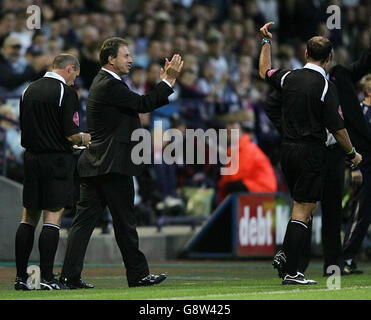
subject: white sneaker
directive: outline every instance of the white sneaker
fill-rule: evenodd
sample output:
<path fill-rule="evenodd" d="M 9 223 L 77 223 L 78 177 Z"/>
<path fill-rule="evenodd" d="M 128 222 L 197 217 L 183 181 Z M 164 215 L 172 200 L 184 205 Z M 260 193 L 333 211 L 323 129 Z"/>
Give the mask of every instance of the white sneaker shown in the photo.
<path fill-rule="evenodd" d="M 283 285 L 312 285 L 317 284 L 317 282 L 313 280 L 307 279 L 305 277 L 302 273 L 296 272 L 298 273 L 294 276 L 291 276 L 288 274 L 285 276 L 282 282 Z"/>

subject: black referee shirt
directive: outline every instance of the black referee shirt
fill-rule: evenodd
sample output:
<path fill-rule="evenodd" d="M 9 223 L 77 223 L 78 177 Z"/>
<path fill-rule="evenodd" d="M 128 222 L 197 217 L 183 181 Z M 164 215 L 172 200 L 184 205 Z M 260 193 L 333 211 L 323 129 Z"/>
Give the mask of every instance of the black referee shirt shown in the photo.
<path fill-rule="evenodd" d="M 47 72 L 44 77 L 30 84 L 24 92 L 20 100 L 20 116 L 21 138 L 21 145 L 28 151 L 36 153 L 72 152 L 72 146 L 66 137 L 73 135 L 81 131 L 79 128 L 78 99 L 77 94 L 74 89 L 68 86 L 62 77 L 55 73 L 51 72 Z"/>
<path fill-rule="evenodd" d="M 324 69 L 308 62 L 303 69 L 293 70 L 271 69 L 266 72 L 266 81 L 276 89 L 282 92 L 282 132 L 284 140 L 288 141 L 307 142 L 312 142 L 318 144 L 324 144 L 327 139 L 326 127 L 332 133 L 344 128 L 344 123 L 335 85 L 326 79 L 326 75 Z"/>

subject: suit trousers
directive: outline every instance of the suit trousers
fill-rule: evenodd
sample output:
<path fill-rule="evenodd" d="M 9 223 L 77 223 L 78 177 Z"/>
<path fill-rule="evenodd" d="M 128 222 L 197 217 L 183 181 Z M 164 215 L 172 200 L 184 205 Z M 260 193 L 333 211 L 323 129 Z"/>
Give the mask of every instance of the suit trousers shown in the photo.
<path fill-rule="evenodd" d="M 116 173 L 108 173 L 110 174 L 92 177 L 81 178 L 80 191 L 80 199 L 77 205 L 77 212 L 73 222 L 69 233 L 66 254 L 62 270 L 61 276 L 74 279 L 81 276 L 84 259 L 89 240 L 96 224 L 102 216 L 106 205 L 111 212 L 115 238 L 122 255 L 123 261 L 126 268 L 126 274 L 129 285 L 135 283 L 149 274 L 149 270 L 147 261 L 144 255 L 139 249 L 139 241 L 136 229 L 136 224 L 134 208 L 134 192 L 133 177 L 123 175 Z"/>
<path fill-rule="evenodd" d="M 356 205 L 348 222 L 347 223 L 345 232 L 343 250 L 344 248 L 344 259 L 354 259 L 361 249 L 362 243 L 367 233 L 371 220 L 371 152 L 362 152 L 363 159 L 359 167 L 363 177 L 363 181 L 355 197 Z"/>
<path fill-rule="evenodd" d="M 337 265 L 342 269 L 344 265 L 342 244 L 341 237 L 342 211 L 342 203 L 344 187 L 345 163 L 345 158 L 344 153 L 340 146 L 337 143 L 328 147 L 327 148 L 327 162 L 325 184 L 322 201 L 321 200 L 322 218 L 322 242 L 324 261 L 324 272 L 326 272 L 327 267 L 331 265 Z"/>

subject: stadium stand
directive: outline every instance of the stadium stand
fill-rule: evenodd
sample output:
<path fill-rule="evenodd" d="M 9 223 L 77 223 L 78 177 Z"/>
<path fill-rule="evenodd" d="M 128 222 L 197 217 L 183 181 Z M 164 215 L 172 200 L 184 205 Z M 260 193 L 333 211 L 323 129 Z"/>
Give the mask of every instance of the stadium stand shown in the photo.
<path fill-rule="evenodd" d="M 269 20 L 275 20 L 272 65 L 277 67 L 300 68 L 304 65 L 305 40 L 317 34 L 329 37 L 334 45 L 337 57 L 345 64 L 357 58 L 361 51 L 370 46 L 371 28 L 371 4 L 368 0 L 321 1 L 295 0 L 289 1 L 267 0 L 153 0 L 139 1 L 101 0 L 64 0 L 54 1 L 40 0 L 36 3 L 41 9 L 41 29 L 29 30 L 26 25 L 28 1 L 2 0 L 1 4 L 0 27 L 0 98 L 1 102 L 0 125 L 0 172 L 4 176 L 22 183 L 22 158 L 17 139 L 9 139 L 7 120 L 12 122 L 12 138 L 17 130 L 18 98 L 29 82 L 42 75 L 49 67 L 53 57 L 60 52 L 68 52 L 77 55 L 81 62 L 81 74 L 75 85 L 80 101 L 80 123 L 84 130 L 86 98 L 92 79 L 99 68 L 98 59 L 99 48 L 103 40 L 111 36 L 121 36 L 129 41 L 135 67 L 126 81 L 134 91 L 143 94 L 159 79 L 159 71 L 165 59 L 175 53 L 181 53 L 185 62 L 182 74 L 176 86 L 169 105 L 149 115 L 141 115 L 142 125 L 153 132 L 155 121 L 162 120 L 164 130 L 171 127 L 196 129 L 225 128 L 226 123 L 237 122 L 253 131 L 252 139 L 268 157 L 274 169 L 277 181 L 278 191 L 287 191 L 280 169 L 278 158 L 280 136 L 263 111 L 262 105 L 269 92 L 269 87 L 258 77 L 258 58 L 260 42 L 259 27 Z M 214 196 L 209 198 L 212 210 L 219 204 L 217 186 L 219 179 L 219 166 L 207 163 L 203 165 L 150 165 L 142 177 L 137 179 L 138 225 L 156 225 L 156 218 L 162 218 L 158 225 L 159 229 L 166 216 L 176 217 L 183 215 L 186 208 L 184 193 L 174 191 L 189 188 L 214 189 Z M 341 30 L 327 30 L 326 25 L 326 9 L 330 4 L 341 5 L 343 21 Z M 15 118 L 11 119 L 4 112 L 10 109 Z M 13 70 L 6 74 L 1 70 Z"/>

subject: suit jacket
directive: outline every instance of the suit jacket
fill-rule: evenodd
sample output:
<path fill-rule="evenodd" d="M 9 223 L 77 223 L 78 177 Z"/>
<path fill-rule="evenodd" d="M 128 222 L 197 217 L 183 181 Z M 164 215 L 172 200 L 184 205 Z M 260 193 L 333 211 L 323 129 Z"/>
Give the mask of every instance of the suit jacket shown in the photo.
<path fill-rule="evenodd" d="M 135 165 L 131 160 L 131 150 L 138 142 L 131 142 L 131 135 L 134 130 L 141 127 L 141 125 L 138 113 L 147 113 L 169 103 L 168 96 L 174 92 L 172 88 L 162 81 L 149 91 L 147 95 L 141 96 L 131 91 L 125 83 L 115 78 L 110 74 L 104 70 L 100 70 L 94 79 L 90 88 L 87 103 L 87 131 L 92 135 L 92 143 L 89 148 L 84 150 L 81 155 L 78 164 L 78 172 L 81 177 L 88 177 L 102 175 L 109 173 L 117 173 L 130 176 L 135 176 L 140 174 L 143 169 L 143 165 Z"/>
<path fill-rule="evenodd" d="M 330 71 L 330 80 L 336 85 L 340 103 L 344 119 L 344 123 L 352 142 L 356 149 L 360 153 L 371 150 L 371 133 L 360 106 L 360 102 L 358 99 L 356 87 L 357 82 L 365 75 L 371 72 L 371 48 L 362 53 L 359 59 L 348 67 L 341 65 L 334 66 Z"/>

